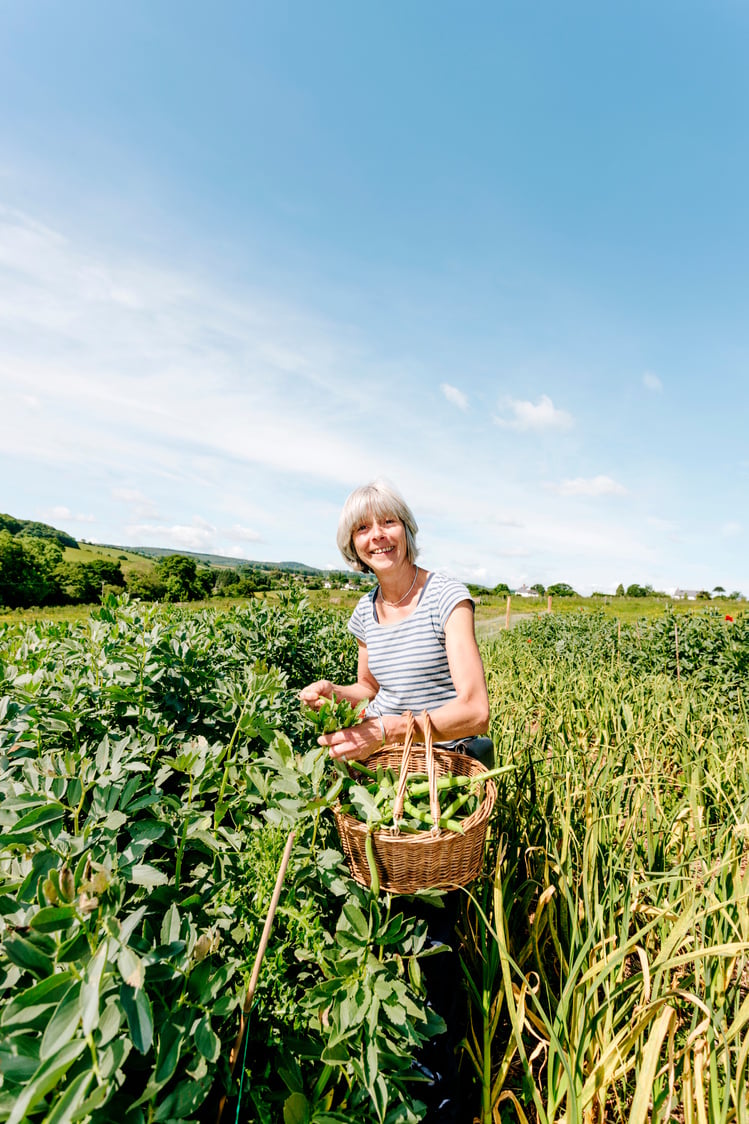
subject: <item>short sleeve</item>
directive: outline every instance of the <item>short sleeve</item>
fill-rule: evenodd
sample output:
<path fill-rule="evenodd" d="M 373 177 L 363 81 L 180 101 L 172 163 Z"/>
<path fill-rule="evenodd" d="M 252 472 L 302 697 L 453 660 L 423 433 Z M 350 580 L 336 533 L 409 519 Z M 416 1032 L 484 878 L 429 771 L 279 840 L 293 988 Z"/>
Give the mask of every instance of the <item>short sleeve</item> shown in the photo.
<path fill-rule="evenodd" d="M 443 630 L 454 608 L 463 601 L 469 601 L 473 609 L 475 605 L 474 599 L 465 585 L 451 578 L 446 578 L 440 590 L 437 605 L 437 614 L 440 624 Z"/>
<path fill-rule="evenodd" d="M 366 644 L 366 616 L 368 611 L 371 612 L 371 596 L 369 594 L 359 600 L 348 622 L 348 629 L 359 642 Z"/>

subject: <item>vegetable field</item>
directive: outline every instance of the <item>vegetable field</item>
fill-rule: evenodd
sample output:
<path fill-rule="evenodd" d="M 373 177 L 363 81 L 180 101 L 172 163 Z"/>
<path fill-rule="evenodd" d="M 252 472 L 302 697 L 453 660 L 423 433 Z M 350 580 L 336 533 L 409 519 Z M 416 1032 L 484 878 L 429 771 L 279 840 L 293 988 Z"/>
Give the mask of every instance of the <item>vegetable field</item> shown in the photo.
<path fill-rule="evenodd" d="M 351 1121 L 403 1124 L 423 1118 L 418 1048 L 444 1028 L 427 1003 L 423 981 L 425 957 L 439 954 L 398 896 L 374 896 L 349 878 L 329 807 L 338 777 L 317 746 L 315 725 L 300 712 L 297 690 L 312 678 L 352 679 L 356 654 L 342 615 L 293 599 L 226 610 L 147 606 L 108 598 L 85 622 L 8 623 L 0 635 L 0 1120 L 48 1122 L 197 1122 L 230 1121 L 299 1124 Z M 743 1121 L 749 1119 L 749 733 L 749 621 L 729 621 L 712 611 L 622 625 L 599 616 L 544 616 L 525 622 L 484 648 L 500 774 L 483 876 L 462 897 L 458 932 L 469 1021 L 460 1061 L 472 1083 L 465 1123 L 473 1121 Z M 294 847 L 237 1068 L 231 1075 L 229 1057 L 284 844 L 293 829 Z"/>

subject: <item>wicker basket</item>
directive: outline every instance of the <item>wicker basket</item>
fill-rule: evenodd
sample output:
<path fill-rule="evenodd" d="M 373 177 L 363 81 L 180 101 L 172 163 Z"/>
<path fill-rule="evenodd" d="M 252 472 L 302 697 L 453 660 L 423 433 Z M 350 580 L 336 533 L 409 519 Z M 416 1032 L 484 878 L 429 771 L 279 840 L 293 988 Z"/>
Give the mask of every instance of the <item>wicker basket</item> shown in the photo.
<path fill-rule="evenodd" d="M 483 799 L 478 809 L 462 821 L 463 834 L 434 828 L 415 834 L 399 834 L 396 829 L 372 831 L 373 850 L 382 890 L 407 895 L 421 890 L 458 888 L 477 878 L 483 863 L 486 830 L 496 797 L 496 788 L 492 779 L 483 783 Z M 433 749 L 431 725 L 426 711 L 421 717 L 424 733 L 424 745 L 414 745 L 415 722 L 410 714 L 405 745 L 389 745 L 371 755 L 366 764 L 375 770 L 379 765 L 399 770 L 399 791 L 405 792 L 408 775 L 415 772 L 428 775 L 431 787 L 430 798 L 433 816 L 437 799 L 436 778 L 442 775 L 477 775 L 487 770 L 483 764 L 468 755 L 450 751 Z M 368 828 L 361 821 L 337 807 L 335 817 L 345 856 L 354 879 L 363 886 L 371 887 L 371 875 L 365 849 Z"/>

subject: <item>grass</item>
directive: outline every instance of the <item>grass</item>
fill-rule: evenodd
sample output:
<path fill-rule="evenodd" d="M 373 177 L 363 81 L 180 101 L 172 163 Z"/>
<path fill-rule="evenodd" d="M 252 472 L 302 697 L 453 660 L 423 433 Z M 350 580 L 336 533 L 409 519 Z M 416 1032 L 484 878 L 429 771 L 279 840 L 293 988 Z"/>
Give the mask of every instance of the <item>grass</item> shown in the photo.
<path fill-rule="evenodd" d="M 81 542 L 78 549 L 66 547 L 63 552 L 63 558 L 65 562 L 89 563 L 95 560 L 102 559 L 107 561 L 120 562 L 123 574 L 127 577 L 129 573 L 150 571 L 154 566 L 154 561 L 135 552 L 116 547 L 112 547 Z"/>
<path fill-rule="evenodd" d="M 675 601 L 668 598 L 576 597 L 553 598 L 551 611 L 557 614 L 573 614 L 601 612 L 607 617 L 629 622 L 644 618 L 655 619 L 668 609 L 682 616 L 702 612 L 708 605 L 736 617 L 747 611 L 748 602 L 725 599 L 706 601 Z M 80 605 L 56 607 L 35 607 L 13 610 L 0 607 L 0 621 L 70 620 L 77 621 L 86 619 L 92 606 Z M 491 594 L 481 596 L 476 605 L 476 625 L 479 638 L 488 639 L 505 629 L 506 596 Z M 97 557 L 121 559 L 124 574 L 136 569 L 147 570 L 154 564 L 149 560 L 134 554 L 128 555 L 127 561 L 122 560 L 122 552 L 115 549 L 82 544 L 80 551 L 70 550 L 65 553 L 66 560 L 85 562 Z M 336 609 L 349 614 L 363 593 L 353 590 L 324 590 L 306 589 L 303 594 L 314 608 Z M 537 599 L 511 598 L 511 623 L 525 616 L 534 616 L 547 612 L 546 597 Z M 235 599 L 228 596 L 190 603 L 192 608 L 226 607 L 232 604 L 247 604 L 248 598 Z M 278 599 L 279 591 L 268 591 L 254 596 Z"/>

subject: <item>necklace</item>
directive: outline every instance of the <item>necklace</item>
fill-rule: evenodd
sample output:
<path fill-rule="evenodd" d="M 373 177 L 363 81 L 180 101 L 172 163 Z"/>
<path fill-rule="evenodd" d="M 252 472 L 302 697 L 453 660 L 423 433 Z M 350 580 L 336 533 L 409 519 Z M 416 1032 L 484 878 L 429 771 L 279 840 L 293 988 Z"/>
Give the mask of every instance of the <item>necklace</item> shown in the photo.
<path fill-rule="evenodd" d="M 417 566 L 415 566 L 415 572 L 413 580 L 409 588 L 400 600 L 393 602 L 387 601 L 384 597 L 380 586 L 380 597 L 382 602 L 389 607 L 397 607 L 407 598 L 412 591 L 417 581 L 419 571 Z"/>

